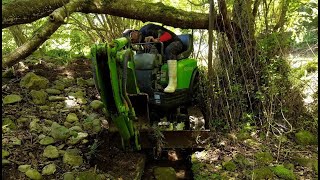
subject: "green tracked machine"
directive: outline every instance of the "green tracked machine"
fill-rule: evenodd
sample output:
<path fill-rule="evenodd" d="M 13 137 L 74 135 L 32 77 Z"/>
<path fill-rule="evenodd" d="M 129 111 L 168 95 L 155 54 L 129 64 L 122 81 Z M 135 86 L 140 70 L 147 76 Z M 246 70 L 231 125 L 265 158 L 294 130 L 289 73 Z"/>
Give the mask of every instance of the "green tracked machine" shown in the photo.
<path fill-rule="evenodd" d="M 91 49 L 93 72 L 96 86 L 106 110 L 106 114 L 111 118 L 117 132 L 121 137 L 122 147 L 131 146 L 138 150 L 142 148 L 150 148 L 154 147 L 153 141 L 151 141 L 148 135 L 153 127 L 159 127 L 164 141 L 164 148 L 194 148 L 204 146 L 199 139 L 208 137 L 208 123 L 205 122 L 205 130 L 191 130 L 189 120 L 188 107 L 192 106 L 198 102 L 196 96 L 199 86 L 199 73 L 196 60 L 189 57 L 193 49 L 193 42 L 192 35 L 188 34 L 178 35 L 183 43 L 184 51 L 178 55 L 177 74 L 177 87 L 175 93 L 168 93 L 162 92 L 168 83 L 168 65 L 164 62 L 163 43 L 141 43 L 131 44 L 129 38 L 123 37 L 116 39 L 109 43 L 96 44 Z M 179 130 L 172 128 L 172 124 L 183 124 Z"/>

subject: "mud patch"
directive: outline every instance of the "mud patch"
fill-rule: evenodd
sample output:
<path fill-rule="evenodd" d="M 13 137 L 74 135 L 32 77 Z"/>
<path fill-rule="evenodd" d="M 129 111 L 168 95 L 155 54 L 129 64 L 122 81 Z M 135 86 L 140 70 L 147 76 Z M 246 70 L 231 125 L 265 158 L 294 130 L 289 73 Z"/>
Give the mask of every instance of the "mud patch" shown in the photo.
<path fill-rule="evenodd" d="M 179 149 L 181 150 L 169 150 L 163 151 L 161 155 L 158 159 L 154 159 L 152 152 L 146 152 L 146 154 L 148 154 L 144 173 L 142 177 L 142 180 L 155 180 L 154 172 L 154 168 L 159 167 L 171 167 L 175 170 L 176 174 L 176 178 L 179 180 L 192 180 L 193 178 L 193 174 L 191 168 L 192 167 L 191 158 L 192 151 L 190 150 L 183 150 Z"/>

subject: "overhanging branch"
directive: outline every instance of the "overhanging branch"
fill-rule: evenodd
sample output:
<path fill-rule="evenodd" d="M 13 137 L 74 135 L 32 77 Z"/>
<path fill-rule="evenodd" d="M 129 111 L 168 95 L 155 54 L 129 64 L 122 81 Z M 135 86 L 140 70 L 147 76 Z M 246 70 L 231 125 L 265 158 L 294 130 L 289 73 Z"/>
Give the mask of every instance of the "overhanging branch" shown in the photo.
<path fill-rule="evenodd" d="M 81 8 L 75 10 L 75 12 L 92 13 L 105 14 L 139 20 L 144 22 L 149 21 L 162 23 L 162 24 L 178 28 L 189 29 L 208 29 L 209 21 L 208 14 L 204 13 L 191 12 L 185 11 L 168 6 L 161 3 L 149 3 L 131 0 L 115 0 L 111 1 L 99 0 L 88 0 L 83 3 Z M 41 18 L 47 16 L 56 9 L 63 6 L 69 0 L 52 0 L 48 1 L 36 0 L 17 0 L 3 5 L 2 10 L 3 15 L 2 18 L 2 29 L 13 25 L 29 23 Z"/>

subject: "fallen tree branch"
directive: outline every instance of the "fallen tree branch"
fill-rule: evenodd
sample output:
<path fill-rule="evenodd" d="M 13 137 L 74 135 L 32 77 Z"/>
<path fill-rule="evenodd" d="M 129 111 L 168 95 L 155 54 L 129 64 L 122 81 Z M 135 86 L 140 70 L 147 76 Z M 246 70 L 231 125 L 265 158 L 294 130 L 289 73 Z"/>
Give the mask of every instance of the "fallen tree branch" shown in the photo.
<path fill-rule="evenodd" d="M 174 7 L 167 6 L 162 3 L 150 3 L 134 0 L 114 0 L 110 1 L 100 0 L 89 0 L 80 5 L 84 8 L 75 9 L 75 12 L 105 14 L 139 20 L 146 22 L 146 21 L 157 22 L 173 27 L 187 29 L 208 29 L 209 20 L 208 18 L 208 14 L 204 13 L 190 12 L 174 8 Z M 2 10 L 2 29 L 13 25 L 29 23 L 41 18 L 47 16 L 56 9 L 62 6 L 69 1 L 65 0 L 53 0 L 49 1 L 35 0 L 16 0 L 3 5 Z"/>

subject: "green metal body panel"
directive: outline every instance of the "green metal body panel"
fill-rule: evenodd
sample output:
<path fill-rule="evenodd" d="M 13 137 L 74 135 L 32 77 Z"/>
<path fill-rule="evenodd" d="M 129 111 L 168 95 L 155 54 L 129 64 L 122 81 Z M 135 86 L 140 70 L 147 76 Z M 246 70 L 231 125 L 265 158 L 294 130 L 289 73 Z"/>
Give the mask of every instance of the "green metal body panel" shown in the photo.
<path fill-rule="evenodd" d="M 177 63 L 177 89 L 184 89 L 189 88 L 191 79 L 194 71 L 197 67 L 197 62 L 195 59 L 189 58 L 185 58 L 187 59 L 178 60 Z M 168 65 L 166 62 L 161 68 L 161 77 L 160 84 L 164 85 L 164 86 L 168 84 Z"/>
<path fill-rule="evenodd" d="M 128 48 L 127 49 L 123 49 L 126 44 L 128 43 L 128 39 L 123 37 L 115 40 L 108 44 L 101 44 L 95 45 L 91 48 L 91 52 L 92 60 L 96 77 L 96 84 L 100 94 L 103 102 L 107 110 L 109 110 L 108 107 L 112 107 L 113 111 L 110 115 L 113 121 L 116 125 L 122 138 L 124 143 L 129 144 L 129 139 L 134 139 L 135 143 L 137 149 L 140 149 L 140 145 L 138 144 L 137 137 L 138 133 L 136 129 L 133 125 L 133 120 L 136 118 L 134 109 L 131 104 L 130 100 L 127 95 L 127 93 L 123 93 L 122 85 L 123 77 L 123 67 L 125 58 L 129 59 L 128 60 L 127 67 L 127 77 L 130 77 L 132 82 L 125 88 L 129 87 L 130 91 L 135 92 L 139 92 L 136 82 L 134 71 L 133 54 L 132 50 Z M 110 92 L 110 88 L 112 88 L 112 92 Z M 100 59 L 98 60 L 97 53 Z"/>

